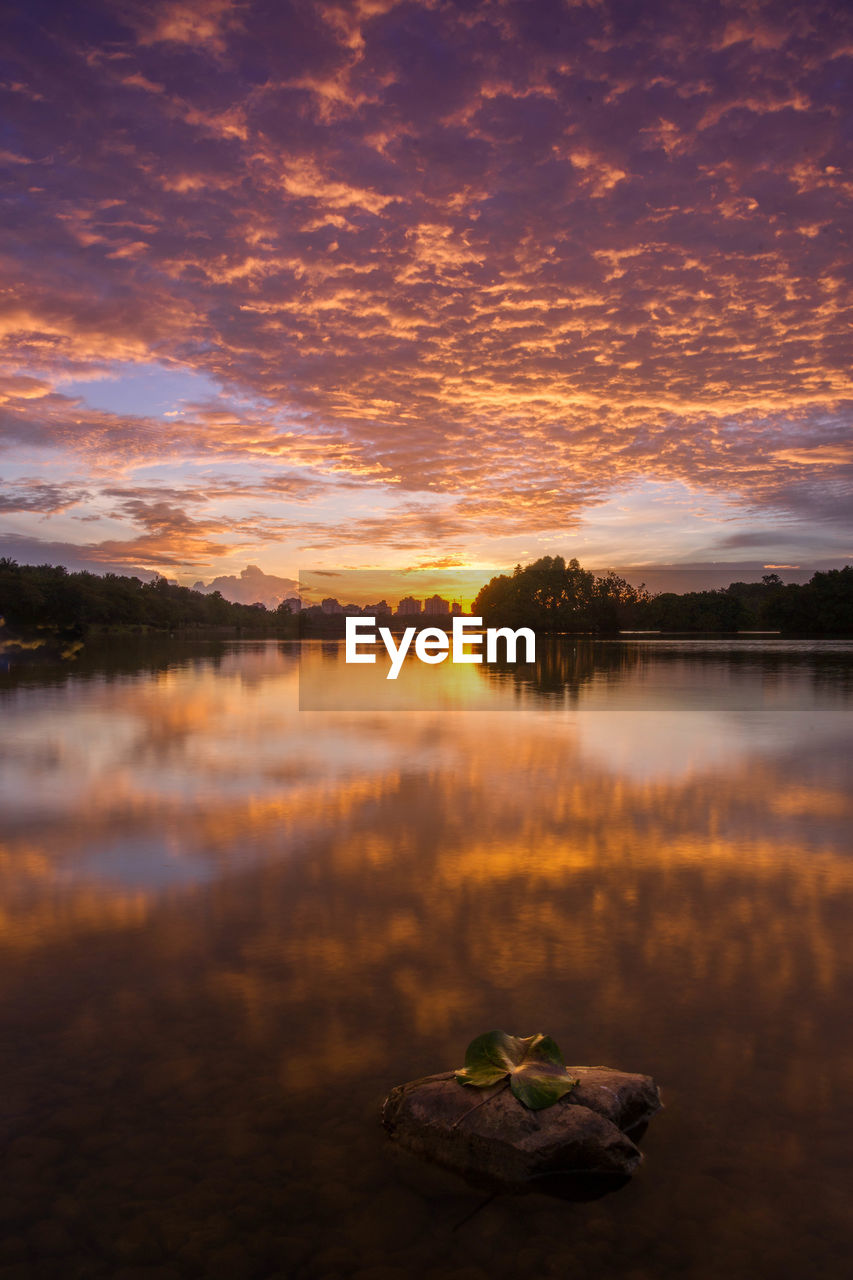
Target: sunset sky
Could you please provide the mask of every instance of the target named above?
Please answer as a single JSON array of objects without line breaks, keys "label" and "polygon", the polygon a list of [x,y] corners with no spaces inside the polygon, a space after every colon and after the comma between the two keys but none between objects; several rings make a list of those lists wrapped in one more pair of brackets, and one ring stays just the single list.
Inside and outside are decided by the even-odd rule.
[{"label": "sunset sky", "polygon": [[285,583],[302,567],[510,566],[546,554],[576,556],[589,567],[666,564],[831,567],[853,561],[853,393],[850,229],[853,225],[853,8],[847,3],[662,3],[658,0],[340,0],[118,0],[35,3],[4,18],[10,54],[2,69],[3,238],[0,242],[0,556],[122,572],[157,571],[188,584],[241,574],[250,565]]}]

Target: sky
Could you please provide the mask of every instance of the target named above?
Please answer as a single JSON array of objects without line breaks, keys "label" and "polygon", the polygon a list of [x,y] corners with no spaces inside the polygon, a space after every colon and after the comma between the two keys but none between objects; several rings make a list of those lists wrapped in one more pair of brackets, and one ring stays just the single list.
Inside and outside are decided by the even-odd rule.
[{"label": "sky", "polygon": [[0,71],[4,232],[0,245],[0,555],[102,571],[162,573],[185,584],[220,581],[271,599],[290,593],[301,569],[505,568],[548,554],[575,556],[586,566],[717,566],[726,581],[752,571],[831,568],[853,561],[851,317],[853,10],[847,3],[669,3],[629,0],[113,0],[72,5],[34,1],[5,19],[8,55]]}]

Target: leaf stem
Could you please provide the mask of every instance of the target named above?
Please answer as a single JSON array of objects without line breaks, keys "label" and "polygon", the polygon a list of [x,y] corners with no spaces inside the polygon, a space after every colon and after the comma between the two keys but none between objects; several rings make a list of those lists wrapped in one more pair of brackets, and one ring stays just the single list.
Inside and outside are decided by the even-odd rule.
[{"label": "leaf stem", "polygon": [[484,1105],[503,1091],[510,1083],[509,1075],[502,1083],[500,1087],[494,1093],[483,1099],[461,1114],[449,1127],[453,1130],[458,1124],[475,1110]]}]

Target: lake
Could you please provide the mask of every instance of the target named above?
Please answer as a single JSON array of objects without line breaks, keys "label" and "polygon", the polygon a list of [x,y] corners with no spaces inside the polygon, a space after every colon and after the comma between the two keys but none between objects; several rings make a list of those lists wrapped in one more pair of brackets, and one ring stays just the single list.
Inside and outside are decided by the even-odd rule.
[{"label": "lake", "polygon": [[[374,674],[344,666],[342,644],[299,642],[193,642],[111,639],[57,662],[35,651],[0,674],[0,985],[1,1278],[296,1280],[483,1280],[516,1276],[838,1280],[850,1273],[853,1108],[853,642],[757,640],[560,640],[542,648],[536,668],[422,668],[385,703]],[[654,1075],[666,1103],[640,1142],[645,1162],[622,1190],[585,1199],[488,1193],[395,1149],[379,1125],[380,1102],[394,1084],[461,1065],[468,1040],[488,1029],[553,1035],[571,1064],[603,1064]]]}]

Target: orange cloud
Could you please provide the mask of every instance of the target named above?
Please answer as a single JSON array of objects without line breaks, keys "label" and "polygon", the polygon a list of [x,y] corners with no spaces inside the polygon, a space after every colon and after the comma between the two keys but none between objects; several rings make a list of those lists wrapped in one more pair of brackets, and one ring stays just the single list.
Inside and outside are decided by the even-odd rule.
[{"label": "orange cloud", "polygon": [[[775,3],[744,13],[703,13],[688,24],[654,12],[624,30],[605,6],[571,6],[557,24],[520,2],[472,11],[381,2],[278,7],[173,0],[132,6],[124,17],[97,11],[94,37],[70,39],[68,59],[58,63],[48,43],[21,64],[6,87],[18,120],[18,209],[0,281],[14,299],[0,322],[0,355],[8,371],[0,440],[45,450],[51,471],[23,473],[49,485],[90,459],[105,484],[141,485],[140,467],[161,467],[160,486],[180,467],[297,468],[315,487],[314,519],[299,515],[311,544],[341,537],[341,518],[322,503],[328,481],[356,486],[346,508],[353,524],[395,547],[430,510],[462,539],[475,528],[561,535],[610,494],[652,476],[741,501],[743,511],[816,518],[834,530],[849,481],[849,260],[845,237],[852,195],[838,84],[853,34],[845,16],[820,8],[789,22]],[[223,403],[187,406],[177,415],[105,414],[46,393],[60,377],[161,361],[197,370],[224,387]],[[296,512],[262,509],[257,527],[297,527]],[[210,504],[208,550],[225,514]]]}]

